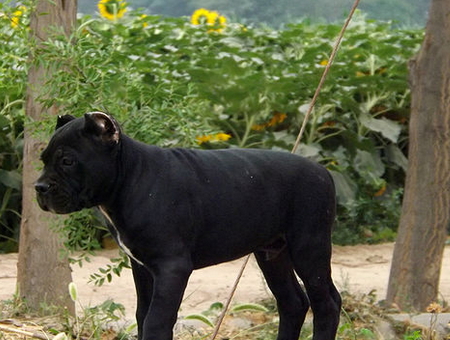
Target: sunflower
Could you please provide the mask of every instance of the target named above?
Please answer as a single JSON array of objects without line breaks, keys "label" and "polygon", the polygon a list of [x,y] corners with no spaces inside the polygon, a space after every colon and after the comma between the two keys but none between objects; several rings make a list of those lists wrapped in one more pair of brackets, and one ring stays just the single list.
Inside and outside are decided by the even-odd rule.
[{"label": "sunflower", "polygon": [[13,15],[10,20],[11,20],[11,27],[14,28],[18,27],[20,23],[25,11],[26,11],[26,7],[25,6],[21,6],[15,11],[14,11]]},{"label": "sunflower", "polygon": [[278,112],[275,112],[271,119],[267,122],[260,124],[256,124],[251,127],[251,129],[255,131],[259,131],[263,130],[268,127],[271,127],[283,122],[287,117],[287,114]]},{"label": "sunflower", "polygon": [[203,8],[199,8],[201,9],[198,9],[192,14],[191,19],[191,23],[194,25],[200,25],[207,24],[209,21],[210,11],[207,10]]},{"label": "sunflower", "polygon": [[226,19],[225,17],[221,15],[217,12],[215,11],[211,11],[210,14],[208,24],[213,26],[214,28],[208,31],[210,32],[211,31],[222,32],[223,28],[225,27]]},{"label": "sunflower", "polygon": [[101,16],[109,20],[116,20],[122,17],[124,17],[123,16],[127,9],[126,10],[127,3],[122,0],[100,0],[98,4],[98,8]]},{"label": "sunflower", "polygon": [[230,134],[222,133],[217,133],[219,134],[209,135],[197,136],[196,138],[197,142],[199,145],[201,144],[213,142],[225,142],[229,140],[232,136]]},{"label": "sunflower", "polygon": [[140,18],[143,22],[142,21],[142,25],[144,28],[148,26],[148,23],[145,21],[148,16],[149,15],[143,14],[140,16]]},{"label": "sunflower", "polygon": [[209,32],[212,31],[221,32],[224,27],[226,22],[226,18],[215,11],[210,11],[203,8],[195,10],[191,17],[191,23],[194,25],[203,25],[212,26],[213,28],[207,31]]}]

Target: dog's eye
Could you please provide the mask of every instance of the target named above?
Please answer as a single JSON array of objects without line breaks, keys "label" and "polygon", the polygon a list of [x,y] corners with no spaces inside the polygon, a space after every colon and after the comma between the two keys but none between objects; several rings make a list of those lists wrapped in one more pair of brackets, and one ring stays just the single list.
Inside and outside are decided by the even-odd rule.
[{"label": "dog's eye", "polygon": [[70,158],[66,157],[63,157],[61,161],[64,166],[70,166],[74,164],[74,160]]}]

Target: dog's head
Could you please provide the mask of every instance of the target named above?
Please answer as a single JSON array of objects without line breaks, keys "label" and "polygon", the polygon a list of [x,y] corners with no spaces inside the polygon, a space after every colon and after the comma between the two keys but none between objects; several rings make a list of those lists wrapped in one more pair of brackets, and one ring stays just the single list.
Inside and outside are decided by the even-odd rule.
[{"label": "dog's head", "polygon": [[35,189],[37,193],[37,200],[40,206],[44,210],[60,214],[64,214],[99,205],[105,202],[112,193],[118,174],[118,156],[121,145],[121,133],[119,125],[110,115],[100,112],[86,113],[82,119],[67,115],[58,117],[56,130],[47,147],[42,153],[41,158],[44,164],[43,172],[35,184]]}]

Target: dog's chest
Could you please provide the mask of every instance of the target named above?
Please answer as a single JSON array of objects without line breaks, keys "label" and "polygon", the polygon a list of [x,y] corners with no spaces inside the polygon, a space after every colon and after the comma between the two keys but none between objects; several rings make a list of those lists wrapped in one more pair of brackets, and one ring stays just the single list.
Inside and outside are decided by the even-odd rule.
[{"label": "dog's chest", "polygon": [[144,265],[140,260],[135,257],[131,251],[122,240],[122,239],[118,230],[114,224],[111,218],[105,210],[100,206],[99,208],[102,213],[108,221],[110,225],[114,230],[114,238],[115,236],[116,241],[122,250],[133,260],[141,265]]}]

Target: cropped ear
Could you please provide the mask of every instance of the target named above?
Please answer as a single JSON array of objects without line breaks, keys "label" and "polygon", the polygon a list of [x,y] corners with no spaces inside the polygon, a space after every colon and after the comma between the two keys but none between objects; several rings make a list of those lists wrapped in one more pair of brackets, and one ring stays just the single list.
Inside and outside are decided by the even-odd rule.
[{"label": "cropped ear", "polygon": [[55,131],[70,121],[75,119],[75,117],[71,115],[62,115],[64,116],[59,116],[57,117],[57,121],[55,129]]},{"label": "cropped ear", "polygon": [[84,127],[85,131],[96,135],[100,137],[103,141],[108,142],[113,142],[118,143],[120,139],[120,128],[118,124],[113,117],[105,113],[101,112],[91,112],[84,115],[85,119],[85,123]]}]

